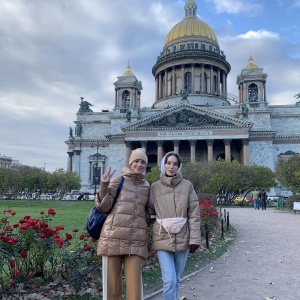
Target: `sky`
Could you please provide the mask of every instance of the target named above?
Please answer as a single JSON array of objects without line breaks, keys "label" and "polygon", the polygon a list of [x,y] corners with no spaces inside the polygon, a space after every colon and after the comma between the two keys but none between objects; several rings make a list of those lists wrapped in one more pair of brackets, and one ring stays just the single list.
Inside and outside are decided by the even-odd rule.
[{"label": "sky", "polygon": [[[47,171],[52,172],[59,168],[67,168],[67,145],[63,142],[68,139],[69,127],[74,127],[81,96],[93,105],[92,110],[96,112],[106,109],[112,110],[114,103],[114,82],[124,73],[129,62],[131,70],[142,83],[141,107],[149,107],[154,103],[155,85],[152,69],[164,45],[165,39],[171,28],[183,19],[185,0],[42,0],[0,0],[0,104],[0,156],[4,155],[19,161],[23,164],[43,168]],[[238,95],[236,78],[248,64],[251,54],[255,64],[267,73],[267,100],[270,105],[294,104],[297,100],[294,96],[300,92],[300,0],[196,0],[198,18],[210,25],[217,36],[220,47],[232,67],[227,81],[229,94]]]}]

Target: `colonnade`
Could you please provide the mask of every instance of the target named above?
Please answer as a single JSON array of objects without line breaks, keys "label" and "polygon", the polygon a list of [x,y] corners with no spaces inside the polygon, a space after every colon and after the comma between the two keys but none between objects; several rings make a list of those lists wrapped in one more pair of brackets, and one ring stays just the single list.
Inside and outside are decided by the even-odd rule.
[{"label": "colonnade", "polygon": [[[191,71],[191,89],[190,93],[204,93],[222,95],[227,95],[227,75],[225,71],[212,65],[209,66],[209,73],[210,83],[205,91],[205,71],[208,68],[205,68],[205,64],[200,64],[201,85],[199,81],[199,91],[196,90],[195,69],[197,67],[194,63],[190,65],[181,65],[181,82],[179,82],[179,90],[176,91],[177,85],[176,80],[176,76],[175,71],[176,67],[168,68],[159,72],[155,77],[155,92],[156,90],[155,97],[156,101],[169,96],[174,95],[180,92],[180,90],[185,88],[185,74],[187,71]],[[214,69],[216,69],[217,89],[214,93],[213,84]],[[169,88],[169,80],[171,85]],[[164,83],[164,89],[163,86],[163,81]],[[171,78],[171,80],[168,79]]]},{"label": "colonnade", "polygon": [[[241,163],[246,166],[249,165],[249,161],[248,157],[249,155],[248,151],[249,139],[241,139],[243,145],[241,155]],[[231,161],[231,145],[232,139],[223,139],[225,152],[225,161]],[[209,162],[213,161],[213,154],[214,150],[213,145],[215,140],[211,139],[206,140],[207,148],[207,161]],[[156,141],[157,147],[157,165],[159,166],[161,161],[163,157],[163,145],[164,141],[161,140]],[[197,140],[189,140],[190,148],[190,162],[196,162],[196,146]],[[129,163],[129,158],[131,154],[131,142],[126,140],[126,148],[125,161]],[[174,146],[173,150],[175,153],[179,153],[180,140],[172,140]],[[147,141],[142,141],[141,143],[147,154]]]}]

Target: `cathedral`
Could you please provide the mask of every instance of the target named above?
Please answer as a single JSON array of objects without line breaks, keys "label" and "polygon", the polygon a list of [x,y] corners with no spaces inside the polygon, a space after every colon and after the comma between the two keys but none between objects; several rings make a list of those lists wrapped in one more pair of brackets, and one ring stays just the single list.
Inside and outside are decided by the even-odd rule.
[{"label": "cathedral", "polygon": [[142,82],[137,79],[129,64],[123,74],[113,83],[115,91],[114,106],[113,111],[105,110],[94,112],[91,108],[91,104],[82,98],[74,126],[70,128],[69,136],[65,143],[68,147],[68,163],[67,170],[78,173],[82,181],[81,192],[92,192],[98,187],[101,176],[109,167],[116,170],[116,175],[120,175],[123,168],[127,164],[132,150],[143,146],[148,156],[148,169],[158,165],[166,152],[174,151],[180,154],[184,162],[210,162],[221,158],[228,161],[236,160],[245,165],[257,164],[268,167],[274,171],[278,156],[288,156],[300,152],[300,102],[290,105],[269,105],[267,98],[267,74],[256,64],[251,56],[245,66],[237,76],[237,89],[235,97],[227,91],[227,78],[231,68],[225,54],[220,48],[217,37],[211,27],[197,17],[197,3],[193,0],[187,0],[183,9],[184,18],[170,30],[152,71],[155,82],[152,107],[142,108]]}]

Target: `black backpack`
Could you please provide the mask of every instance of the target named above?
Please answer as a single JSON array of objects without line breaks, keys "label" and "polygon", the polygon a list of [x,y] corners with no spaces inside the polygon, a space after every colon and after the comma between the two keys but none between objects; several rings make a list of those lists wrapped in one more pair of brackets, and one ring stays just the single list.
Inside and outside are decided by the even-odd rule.
[{"label": "black backpack", "polygon": [[122,175],[122,179],[118,187],[116,195],[112,206],[110,210],[106,213],[101,212],[95,207],[93,207],[88,216],[86,222],[86,228],[88,232],[93,239],[98,240],[104,223],[108,215],[109,215],[113,208],[118,198],[124,182],[124,178]]}]

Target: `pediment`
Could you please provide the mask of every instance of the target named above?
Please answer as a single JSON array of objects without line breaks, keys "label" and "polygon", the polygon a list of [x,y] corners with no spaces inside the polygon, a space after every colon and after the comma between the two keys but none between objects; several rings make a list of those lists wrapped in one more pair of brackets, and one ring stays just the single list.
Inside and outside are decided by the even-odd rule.
[{"label": "pediment", "polygon": [[248,122],[211,111],[202,107],[198,107],[187,103],[183,103],[155,114],[126,126],[121,129],[124,131],[140,130],[147,131],[151,130],[172,129],[178,130],[187,129],[199,129],[234,128],[239,127],[248,128],[252,128],[252,123]]}]

